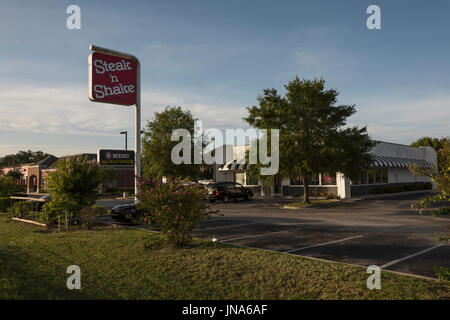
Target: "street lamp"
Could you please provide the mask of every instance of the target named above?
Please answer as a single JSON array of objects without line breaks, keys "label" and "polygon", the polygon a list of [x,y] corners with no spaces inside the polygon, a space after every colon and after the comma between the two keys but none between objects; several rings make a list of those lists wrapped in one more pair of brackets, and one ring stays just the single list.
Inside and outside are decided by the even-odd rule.
[{"label": "street lamp", "polygon": [[214,173],[213,174],[213,179],[215,183],[216,181],[216,158],[215,141],[215,137],[212,138],[213,144],[214,160],[213,165],[213,169]]},{"label": "street lamp", "polygon": [[122,131],[124,132],[120,132],[120,134],[124,134],[125,136],[125,150],[127,150],[127,131]]}]

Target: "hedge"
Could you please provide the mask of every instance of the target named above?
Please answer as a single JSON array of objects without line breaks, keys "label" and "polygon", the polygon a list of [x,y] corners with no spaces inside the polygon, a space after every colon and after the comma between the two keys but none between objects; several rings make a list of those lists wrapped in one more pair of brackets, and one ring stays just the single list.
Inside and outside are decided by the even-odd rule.
[{"label": "hedge", "polygon": [[6,210],[10,207],[11,203],[9,202],[11,201],[9,197],[0,197],[0,212],[6,212]]}]

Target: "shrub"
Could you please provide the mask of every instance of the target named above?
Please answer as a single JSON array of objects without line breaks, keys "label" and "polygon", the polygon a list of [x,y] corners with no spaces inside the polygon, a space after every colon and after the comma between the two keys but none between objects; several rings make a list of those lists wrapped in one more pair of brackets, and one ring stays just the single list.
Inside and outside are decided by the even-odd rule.
[{"label": "shrub", "polygon": [[9,208],[11,204],[10,201],[11,201],[9,197],[0,197],[0,212],[5,212]]},{"label": "shrub", "polygon": [[44,206],[48,213],[50,218],[54,218],[56,214],[67,212],[70,218],[77,218],[81,208],[88,207],[94,204],[97,197],[97,189],[100,183],[106,181],[109,177],[110,171],[100,167],[94,160],[89,161],[86,157],[77,156],[79,157],[69,157],[59,160],[56,164],[56,171],[49,174],[47,180],[47,188],[51,194],[51,199]]},{"label": "shrub", "polygon": [[450,215],[450,207],[442,207],[440,208],[439,208],[433,212],[433,216],[446,215]]},{"label": "shrub", "polygon": [[299,192],[294,192],[293,195],[293,197],[298,198],[302,196],[303,196],[303,194]]},{"label": "shrub", "polygon": [[435,273],[440,280],[445,280],[450,281],[450,268],[442,267],[444,266],[440,266],[438,267],[434,267],[434,269]]},{"label": "shrub", "polygon": [[107,210],[103,206],[99,205],[94,205],[90,207],[95,210],[97,216],[98,215],[103,215],[107,214]]},{"label": "shrub", "polygon": [[326,195],[326,199],[328,200],[333,199],[339,199],[339,196],[336,195],[330,192],[329,191]]},{"label": "shrub", "polygon": [[424,189],[427,190],[431,190],[433,185],[432,184],[431,182],[425,182],[424,185]]},{"label": "shrub", "polygon": [[0,196],[9,196],[13,194],[18,191],[19,186],[17,185],[11,177],[5,176],[0,176]]},{"label": "shrub", "polygon": [[166,183],[161,183],[151,179],[141,181],[138,196],[140,209],[146,211],[144,220],[146,223],[159,225],[164,235],[166,243],[179,247],[188,244],[192,238],[191,234],[193,229],[198,227],[201,220],[207,218],[210,212],[203,200],[206,190],[195,185],[186,185],[180,180],[176,180]]},{"label": "shrub", "polygon": [[30,201],[17,201],[19,202],[15,202],[10,209],[10,211],[14,217],[21,218],[25,218],[27,215],[32,209],[32,202]]},{"label": "shrub", "polygon": [[86,229],[91,230],[95,223],[95,217],[99,212],[103,212],[102,209],[106,211],[104,207],[98,206],[93,206],[91,207],[86,207],[80,210],[80,213],[79,213],[82,226],[88,228]]}]

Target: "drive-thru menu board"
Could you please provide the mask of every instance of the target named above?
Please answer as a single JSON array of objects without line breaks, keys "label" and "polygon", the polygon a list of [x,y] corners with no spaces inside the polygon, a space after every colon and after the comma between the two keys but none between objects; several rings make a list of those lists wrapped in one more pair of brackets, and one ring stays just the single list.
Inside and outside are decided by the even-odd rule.
[{"label": "drive-thru menu board", "polygon": [[102,149],[98,151],[98,161],[100,165],[105,166],[133,166],[135,157],[134,156],[134,151],[124,150],[110,150]]}]

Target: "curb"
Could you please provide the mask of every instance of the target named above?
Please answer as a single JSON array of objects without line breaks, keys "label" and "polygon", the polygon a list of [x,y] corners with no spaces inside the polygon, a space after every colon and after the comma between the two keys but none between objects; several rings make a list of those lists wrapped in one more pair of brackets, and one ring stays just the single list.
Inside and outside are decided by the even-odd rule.
[{"label": "curb", "polygon": [[432,190],[420,190],[416,191],[409,191],[405,192],[389,193],[380,194],[368,195],[363,196],[347,199],[344,200],[356,200],[354,201],[361,200],[369,199],[384,198],[393,197],[397,196],[406,195],[416,194],[425,193],[439,193],[439,192]]}]

